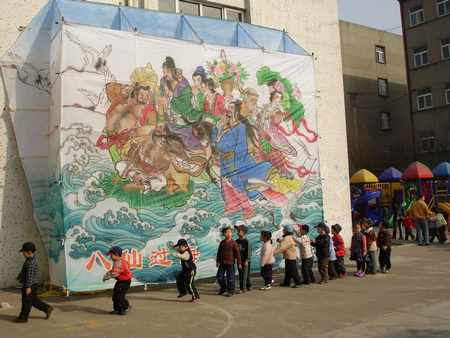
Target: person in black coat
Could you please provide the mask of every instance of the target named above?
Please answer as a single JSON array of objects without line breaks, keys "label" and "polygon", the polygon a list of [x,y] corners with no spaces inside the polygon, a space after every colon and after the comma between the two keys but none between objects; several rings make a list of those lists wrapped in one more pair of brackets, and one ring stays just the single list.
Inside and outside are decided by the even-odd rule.
[{"label": "person in black coat", "polygon": [[321,278],[318,284],[328,283],[328,279],[329,279],[328,275],[329,253],[330,238],[326,231],[326,226],[324,223],[320,223],[316,228],[319,234],[316,238],[313,244],[316,250],[316,254],[318,261],[318,268]]}]

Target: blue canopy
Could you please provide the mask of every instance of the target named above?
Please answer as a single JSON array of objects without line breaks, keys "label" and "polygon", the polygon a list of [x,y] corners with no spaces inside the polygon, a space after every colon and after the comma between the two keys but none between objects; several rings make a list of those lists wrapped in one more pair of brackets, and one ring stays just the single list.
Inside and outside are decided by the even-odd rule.
[{"label": "blue canopy", "polygon": [[382,182],[396,182],[401,180],[402,174],[399,170],[393,167],[391,167],[383,171],[379,176],[379,181]]},{"label": "blue canopy", "polygon": [[433,169],[433,173],[434,177],[439,177],[443,178],[443,177],[447,178],[450,177],[450,163],[448,162],[443,162],[441,163]]},{"label": "blue canopy", "polygon": [[205,43],[228,46],[269,50],[301,55],[310,55],[301,47],[284,31],[238,22],[214,19],[213,18],[192,16],[181,14],[170,13],[98,3],[87,2],[78,0],[51,0],[38,15],[45,18],[44,27],[51,32],[52,37],[56,34],[62,21],[69,24],[77,24],[124,31],[132,31],[153,36],[178,39],[200,44]]}]

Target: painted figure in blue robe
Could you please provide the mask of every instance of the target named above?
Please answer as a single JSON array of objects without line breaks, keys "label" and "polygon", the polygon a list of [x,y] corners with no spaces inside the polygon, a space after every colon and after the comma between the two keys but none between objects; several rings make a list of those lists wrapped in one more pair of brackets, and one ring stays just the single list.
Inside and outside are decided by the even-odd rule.
[{"label": "painted figure in blue robe", "polygon": [[[247,127],[245,123],[238,121],[232,124],[228,121],[228,128],[224,128],[225,131],[220,127],[214,129],[212,133],[212,140],[220,155],[220,172],[222,189],[222,193],[225,203],[225,212],[235,212],[241,210],[248,214],[250,213],[252,208],[249,201],[255,199],[260,196],[260,191],[247,189],[250,179],[266,182],[272,167],[269,162],[263,162],[257,163],[253,157],[248,153],[247,132]],[[234,120],[230,116],[229,120]]]}]

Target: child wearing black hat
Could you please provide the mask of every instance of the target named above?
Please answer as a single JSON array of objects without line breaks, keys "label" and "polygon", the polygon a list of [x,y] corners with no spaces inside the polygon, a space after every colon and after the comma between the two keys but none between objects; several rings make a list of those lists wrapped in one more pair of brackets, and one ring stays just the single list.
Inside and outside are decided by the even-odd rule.
[{"label": "child wearing black hat", "polygon": [[20,251],[25,258],[25,261],[21,271],[17,278],[22,285],[22,306],[20,314],[14,321],[18,323],[23,323],[27,322],[32,307],[34,307],[46,314],[46,319],[49,319],[53,310],[53,307],[41,301],[37,294],[37,289],[39,281],[39,272],[37,259],[35,255],[36,248],[34,243],[30,242],[27,242],[22,245],[22,249]]},{"label": "child wearing black hat", "polygon": [[264,286],[259,290],[270,290],[272,283],[272,267],[275,262],[274,253],[274,249],[272,245],[272,235],[270,231],[261,231],[261,236],[260,238],[263,243],[261,249],[260,255],[261,275],[264,281]]},{"label": "child wearing black hat", "polygon": [[234,225],[238,235],[238,239],[235,240],[238,245],[240,250],[240,254],[242,265],[242,267],[238,268],[239,276],[239,280],[240,292],[243,293],[247,290],[247,291],[251,291],[251,286],[252,288],[250,277],[251,261],[251,257],[252,253],[251,244],[246,236],[248,229],[243,223]]},{"label": "child wearing black hat", "polygon": [[218,249],[216,260],[216,265],[218,269],[217,274],[217,279],[220,286],[219,295],[223,295],[227,297],[233,296],[235,291],[235,264],[237,261],[238,267],[242,266],[239,247],[237,243],[232,238],[232,227],[227,227],[221,230],[225,239],[220,242]]},{"label": "child wearing black hat", "polygon": [[125,315],[131,308],[130,304],[126,298],[126,294],[130,287],[132,278],[132,274],[129,267],[128,263],[122,255],[123,249],[117,246],[113,246],[107,253],[108,257],[109,255],[113,261],[113,265],[112,269],[105,274],[103,278],[103,281],[113,278],[116,278],[116,282],[114,286],[112,299],[113,303],[113,310],[111,314]]},{"label": "child wearing black hat", "polygon": [[176,279],[178,292],[179,292],[178,298],[184,297],[188,292],[192,297],[192,301],[200,299],[200,297],[197,289],[195,286],[196,266],[192,253],[186,240],[184,239],[179,239],[177,243],[173,247],[178,251],[172,255],[180,259],[182,270],[178,275]]}]

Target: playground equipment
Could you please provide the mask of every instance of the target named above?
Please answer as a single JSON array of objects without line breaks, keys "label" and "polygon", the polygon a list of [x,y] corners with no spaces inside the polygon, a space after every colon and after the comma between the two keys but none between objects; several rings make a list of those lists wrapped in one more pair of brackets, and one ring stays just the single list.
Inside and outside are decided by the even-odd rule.
[{"label": "playground equipment", "polygon": [[434,185],[434,193],[436,205],[443,211],[449,215],[450,215],[450,163],[446,162],[442,162],[433,169],[433,174],[435,178]]},{"label": "playground equipment", "polygon": [[383,203],[382,198],[383,194],[389,190],[389,184],[382,183],[378,183],[378,178],[371,172],[365,169],[361,169],[354,174],[351,178],[350,181],[352,185],[352,211],[357,213],[376,222],[383,220],[383,214],[382,209]]},{"label": "playground equipment", "polygon": [[403,172],[402,179],[405,191],[411,192],[415,190],[418,195],[424,195],[427,202],[431,201],[433,198],[433,174],[431,170],[424,164],[420,162],[414,162]]}]

